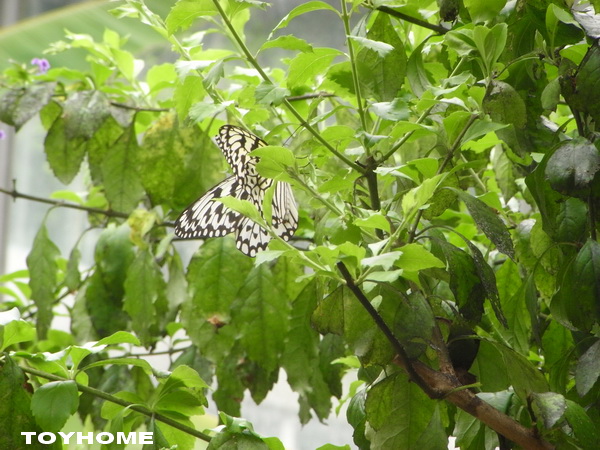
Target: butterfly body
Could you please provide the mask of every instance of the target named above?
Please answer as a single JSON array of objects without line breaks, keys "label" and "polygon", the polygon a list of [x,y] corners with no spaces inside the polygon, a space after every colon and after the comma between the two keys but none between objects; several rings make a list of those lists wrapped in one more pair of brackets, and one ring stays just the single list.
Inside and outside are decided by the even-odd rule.
[{"label": "butterfly body", "polygon": [[[214,200],[228,196],[252,202],[262,215],[263,202],[266,190],[272,186],[273,180],[260,176],[256,168],[257,158],[250,155],[250,152],[267,144],[263,140],[243,129],[232,125],[226,125],[220,128],[216,141],[233,171],[233,175],[215,186],[184,210],[176,221],[175,234],[183,238],[200,238],[221,237],[235,232],[237,248],[245,254],[252,257],[266,248],[270,239],[268,232],[255,222],[239,213],[228,208],[222,203]],[[294,233],[297,227],[298,215],[296,204],[290,185],[284,182],[277,182],[274,191],[272,203],[272,224],[274,232],[287,241]]]}]

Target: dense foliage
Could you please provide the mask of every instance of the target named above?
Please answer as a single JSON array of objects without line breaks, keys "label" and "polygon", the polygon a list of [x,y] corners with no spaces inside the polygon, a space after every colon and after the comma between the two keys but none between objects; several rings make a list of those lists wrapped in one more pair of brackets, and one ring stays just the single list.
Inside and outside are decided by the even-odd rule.
[{"label": "dense foliage", "polygon": [[[19,448],[22,430],[60,431],[73,413],[96,430],[127,431],[143,426],[155,433],[155,448],[192,449],[196,439],[210,441],[209,448],[283,448],[278,439],[259,437],[239,415],[245,390],[260,404],[284,369],[291,388],[299,394],[300,422],[327,418],[339,398],[346,402],[355,445],[362,449],[444,448],[451,434],[462,449],[509,448],[511,440],[524,448],[594,449],[600,447],[600,246],[598,239],[600,184],[600,63],[598,1],[565,5],[547,0],[340,1],[336,7],[320,1],[306,2],[288,12],[262,42],[249,44],[244,31],[255,25],[266,2],[247,0],[177,0],[166,18],[157,17],[141,0],[125,0],[113,12],[124,20],[140,20],[162,35],[177,61],[150,65],[126,51],[126,39],[107,29],[101,41],[74,32],[49,47],[47,56],[75,49],[86,51],[89,71],[15,63],[1,78],[0,121],[17,129],[38,114],[45,129],[45,157],[56,178],[68,186],[80,172],[87,190],[57,192],[47,215],[60,215],[66,206],[81,209],[96,237],[92,263],[82,263],[79,239],[69,255],[62,255],[42,222],[27,259],[27,270],[2,275],[0,403],[0,448]],[[240,125],[263,137],[271,145],[260,150],[260,174],[292,185],[300,208],[299,228],[293,241],[275,240],[253,260],[236,250],[232,237],[176,243],[171,223],[186,206],[227,175],[226,161],[211,139],[226,122]],[[290,23],[310,24],[317,17],[340,22],[346,48],[322,47],[285,31]],[[156,373],[148,362],[132,354],[133,345],[153,350],[159,341],[184,350],[167,373]],[[217,405],[224,428],[197,431],[190,417],[201,415],[208,400]],[[71,334],[51,328],[56,308],[69,304]],[[359,368],[350,393],[342,391],[342,375]],[[245,214],[257,214],[248,202],[224,201]],[[187,265],[179,251],[199,248]],[[207,401],[207,384],[216,387]]]}]

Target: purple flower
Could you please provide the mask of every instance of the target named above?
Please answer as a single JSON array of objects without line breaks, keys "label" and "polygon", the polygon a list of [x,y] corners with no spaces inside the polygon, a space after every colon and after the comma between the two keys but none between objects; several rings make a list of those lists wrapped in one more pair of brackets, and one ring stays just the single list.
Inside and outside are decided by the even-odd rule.
[{"label": "purple flower", "polygon": [[50,65],[48,61],[48,60],[41,58],[43,59],[37,58],[33,58],[31,62],[31,64],[39,66],[38,67],[38,73],[40,74],[44,74],[50,69]]},{"label": "purple flower", "polygon": [[0,140],[1,140],[5,139],[6,135],[6,133],[2,130],[0,128]]}]

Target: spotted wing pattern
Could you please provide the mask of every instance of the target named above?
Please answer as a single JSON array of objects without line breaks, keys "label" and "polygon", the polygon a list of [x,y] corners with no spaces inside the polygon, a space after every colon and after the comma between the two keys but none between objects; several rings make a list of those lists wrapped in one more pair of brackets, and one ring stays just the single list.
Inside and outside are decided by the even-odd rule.
[{"label": "spotted wing pattern", "polygon": [[[236,246],[243,253],[252,257],[266,248],[270,240],[268,232],[252,220],[228,208],[223,204],[213,200],[229,196],[252,202],[261,214],[265,192],[272,185],[273,180],[260,176],[256,169],[257,158],[249,155],[250,152],[266,144],[263,140],[241,128],[229,124],[220,128],[216,141],[218,145],[232,169],[234,174],[211,189],[185,210],[176,221],[175,234],[183,238],[199,238],[220,237],[233,232],[236,236]],[[284,182],[278,182],[275,188],[272,203],[272,226],[276,234],[287,241],[295,233],[298,221],[298,213],[291,186]]]},{"label": "spotted wing pattern", "polygon": [[236,231],[242,215],[228,208],[222,203],[213,201],[214,199],[228,196],[239,197],[243,187],[239,179],[234,176],[231,176],[211,189],[196,201],[182,213],[176,221],[175,234],[179,237],[191,239],[198,238],[220,237]]}]

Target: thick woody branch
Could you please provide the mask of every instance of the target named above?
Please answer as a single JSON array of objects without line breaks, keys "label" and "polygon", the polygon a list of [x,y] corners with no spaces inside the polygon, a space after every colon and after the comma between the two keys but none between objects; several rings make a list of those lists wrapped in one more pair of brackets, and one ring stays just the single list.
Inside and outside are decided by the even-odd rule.
[{"label": "thick woody branch", "polygon": [[[465,388],[449,369],[447,374],[435,370],[418,360],[411,360],[402,345],[353,279],[347,268],[342,262],[337,262],[338,269],[344,278],[348,287],[367,311],[392,345],[397,354],[394,362],[406,371],[411,381],[416,383],[430,398],[435,399],[443,398],[460,408],[503,436],[528,450],[548,450],[555,449],[552,445],[539,436],[536,429],[530,429],[524,426],[509,416],[501,412],[479,398],[471,391]],[[447,356],[446,364],[451,364]]]}]

